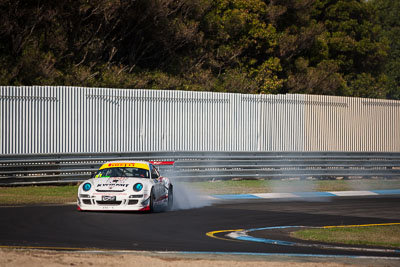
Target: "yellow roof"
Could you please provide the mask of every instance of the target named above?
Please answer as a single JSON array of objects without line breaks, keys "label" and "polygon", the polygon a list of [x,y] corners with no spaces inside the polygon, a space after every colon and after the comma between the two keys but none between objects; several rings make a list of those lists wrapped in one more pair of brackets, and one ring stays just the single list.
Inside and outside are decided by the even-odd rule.
[{"label": "yellow roof", "polygon": [[147,163],[139,162],[136,163],[132,162],[107,162],[100,167],[100,170],[108,168],[125,167],[131,167],[138,168],[142,169],[149,170],[149,166]]}]

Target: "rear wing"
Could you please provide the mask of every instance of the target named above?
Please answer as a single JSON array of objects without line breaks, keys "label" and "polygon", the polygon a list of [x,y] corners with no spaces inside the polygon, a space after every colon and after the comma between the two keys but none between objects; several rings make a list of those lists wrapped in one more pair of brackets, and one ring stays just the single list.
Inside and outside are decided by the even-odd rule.
[{"label": "rear wing", "polygon": [[156,165],[174,165],[174,161],[149,161],[151,164]]}]

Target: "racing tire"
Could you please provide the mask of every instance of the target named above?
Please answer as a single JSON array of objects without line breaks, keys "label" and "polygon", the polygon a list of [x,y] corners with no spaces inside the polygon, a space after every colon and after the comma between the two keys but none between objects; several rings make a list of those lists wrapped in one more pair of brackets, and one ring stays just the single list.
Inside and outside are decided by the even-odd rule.
[{"label": "racing tire", "polygon": [[167,209],[168,211],[172,210],[173,206],[173,188],[174,187],[170,186],[168,192],[168,198]]},{"label": "racing tire", "polygon": [[152,187],[150,195],[150,198],[149,209],[150,207],[149,211],[150,213],[154,212],[154,191]]}]

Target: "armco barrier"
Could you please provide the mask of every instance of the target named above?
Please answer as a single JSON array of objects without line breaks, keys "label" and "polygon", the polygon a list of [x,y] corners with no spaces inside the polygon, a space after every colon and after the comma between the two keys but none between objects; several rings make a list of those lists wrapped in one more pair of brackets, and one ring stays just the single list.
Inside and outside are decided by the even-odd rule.
[{"label": "armco barrier", "polygon": [[133,160],[176,161],[172,167],[160,166],[163,175],[175,179],[186,181],[225,180],[237,178],[251,179],[312,178],[318,179],[353,178],[400,178],[400,153],[396,152],[385,153],[381,152],[251,152],[164,152],[155,152],[109,153],[83,154],[34,154],[0,155],[0,186],[39,184],[55,184],[80,182],[88,178],[106,161],[119,160]]}]

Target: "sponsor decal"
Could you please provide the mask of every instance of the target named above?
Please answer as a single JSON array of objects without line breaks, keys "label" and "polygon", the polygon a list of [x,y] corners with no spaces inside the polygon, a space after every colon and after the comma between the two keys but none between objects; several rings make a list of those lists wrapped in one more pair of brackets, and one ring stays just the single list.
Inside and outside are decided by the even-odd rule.
[{"label": "sponsor decal", "polygon": [[131,167],[138,168],[142,169],[149,170],[149,168],[148,164],[144,163],[128,163],[120,162],[122,163],[115,162],[117,163],[107,163],[103,164],[100,168],[100,170],[108,168],[126,167]]},{"label": "sponsor decal", "polygon": [[111,183],[110,184],[104,183],[106,184],[97,184],[97,187],[123,187],[121,188],[127,187],[130,185],[128,184],[119,184],[113,183],[115,184]]},{"label": "sponsor decal", "polygon": [[109,163],[108,166],[109,168],[114,167],[135,167],[135,163]]},{"label": "sponsor decal", "polygon": [[127,178],[115,177],[109,177],[105,183],[100,183],[96,185],[97,188],[102,187],[107,187],[110,189],[115,188],[113,187],[122,188],[126,188],[130,185],[124,182],[128,181],[127,180]]}]

